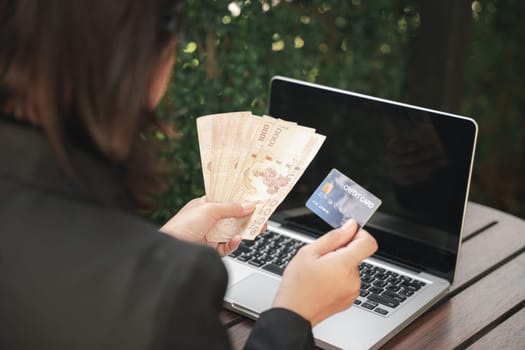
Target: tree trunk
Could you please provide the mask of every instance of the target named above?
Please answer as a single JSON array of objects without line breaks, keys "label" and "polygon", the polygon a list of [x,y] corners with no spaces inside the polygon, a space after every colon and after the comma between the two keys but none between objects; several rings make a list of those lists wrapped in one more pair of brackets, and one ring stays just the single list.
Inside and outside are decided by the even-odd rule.
[{"label": "tree trunk", "polygon": [[471,2],[463,0],[441,0],[439,1],[423,1],[420,13],[421,25],[414,44],[409,67],[408,80],[409,102],[414,104],[455,113],[459,112],[461,94],[463,85],[464,69],[469,41],[469,33],[472,20]]}]

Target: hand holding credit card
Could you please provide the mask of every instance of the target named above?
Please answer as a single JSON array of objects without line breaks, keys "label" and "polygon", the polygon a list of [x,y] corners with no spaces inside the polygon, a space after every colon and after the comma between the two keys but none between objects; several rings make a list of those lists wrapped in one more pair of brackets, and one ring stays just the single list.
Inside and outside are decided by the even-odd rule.
[{"label": "hand holding credit card", "polygon": [[334,228],[339,228],[347,221],[353,218],[362,228],[375,212],[381,204],[381,200],[336,169],[332,169],[328,175],[311,196],[305,206]]}]

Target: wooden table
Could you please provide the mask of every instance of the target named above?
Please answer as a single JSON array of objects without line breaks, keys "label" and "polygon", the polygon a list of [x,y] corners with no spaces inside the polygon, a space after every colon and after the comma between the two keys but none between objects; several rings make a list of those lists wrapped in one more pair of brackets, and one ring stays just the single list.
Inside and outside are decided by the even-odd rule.
[{"label": "wooden table", "polygon": [[[468,206],[464,228],[463,240],[456,279],[447,296],[389,341],[382,349],[452,349],[457,348],[506,350],[511,349],[525,350],[525,221],[497,210],[478,204],[470,202]],[[221,315],[224,325],[228,330],[235,349],[242,349],[253,326],[253,321],[224,309]]]}]

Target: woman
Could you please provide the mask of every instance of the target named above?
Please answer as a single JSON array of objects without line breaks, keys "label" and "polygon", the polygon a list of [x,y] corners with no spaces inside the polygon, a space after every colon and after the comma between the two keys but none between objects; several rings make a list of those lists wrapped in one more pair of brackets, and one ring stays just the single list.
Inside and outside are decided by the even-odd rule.
[{"label": "woman", "polygon": [[[132,208],[147,205],[144,194],[153,192],[159,184],[149,132],[157,126],[153,111],[164,92],[173,63],[181,0],[98,0],[70,1],[0,0],[0,345],[1,349],[155,349],[182,348],[221,349],[230,347],[229,339],[218,317],[228,278],[219,257],[239,246],[240,238],[206,248],[205,235],[222,218],[249,216],[254,207],[231,203],[208,203],[203,199],[192,200],[160,230],[133,215]],[[376,250],[376,242],[352,221],[300,250],[286,270],[272,309],[260,316],[247,343],[246,348],[313,348],[311,327],[333,314],[351,306],[359,290],[358,263]]]}]

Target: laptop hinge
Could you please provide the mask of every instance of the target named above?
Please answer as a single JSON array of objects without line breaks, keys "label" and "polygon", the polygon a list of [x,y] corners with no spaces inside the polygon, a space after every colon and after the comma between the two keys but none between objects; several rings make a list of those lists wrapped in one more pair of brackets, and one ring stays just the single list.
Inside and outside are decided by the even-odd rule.
[{"label": "laptop hinge", "polygon": [[373,258],[384,261],[414,272],[419,274],[420,273],[425,271],[421,269],[405,263],[401,262],[398,260],[379,255],[378,256],[377,254],[372,256]]}]

